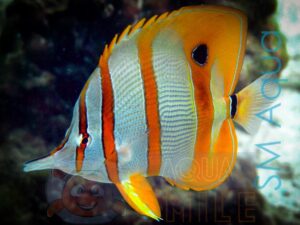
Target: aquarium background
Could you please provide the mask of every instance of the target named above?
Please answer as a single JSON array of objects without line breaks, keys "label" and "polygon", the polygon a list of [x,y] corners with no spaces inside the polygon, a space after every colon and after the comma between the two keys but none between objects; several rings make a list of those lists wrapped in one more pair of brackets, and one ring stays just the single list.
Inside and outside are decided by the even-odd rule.
[{"label": "aquarium background", "polygon": [[[300,224],[300,103],[300,2],[296,0],[228,0],[197,1],[193,0],[26,0],[0,0],[0,114],[1,118],[0,135],[0,206],[1,224],[152,224],[159,223],[134,213],[121,198],[113,185],[95,183],[55,171],[24,173],[22,169],[24,162],[47,153],[60,142],[70,122],[72,109],[83,85],[97,64],[104,45],[110,41],[115,33],[119,33],[128,25],[142,18],[169,11],[188,5],[211,4],[226,5],[241,9],[248,16],[249,30],[245,60],[237,91],[265,72],[279,68],[275,60],[264,60],[263,57],[270,56],[280,59],[280,70],[277,74],[283,79],[281,92],[276,104],[280,104],[274,111],[274,119],[281,127],[264,123],[253,137],[238,129],[239,149],[238,160],[234,170],[229,179],[215,190],[203,192],[184,191],[170,186],[161,178],[150,178],[161,205],[163,221],[159,224],[234,224],[287,225]],[[74,201],[96,201],[97,208],[84,213],[75,210]],[[264,31],[277,32],[275,37],[266,39],[264,43],[270,48],[278,48],[278,51],[268,52],[262,47],[261,38]],[[270,153],[256,146],[261,143],[275,143]],[[270,159],[269,170],[257,166]],[[73,197],[66,203],[62,198],[69,193]]]}]

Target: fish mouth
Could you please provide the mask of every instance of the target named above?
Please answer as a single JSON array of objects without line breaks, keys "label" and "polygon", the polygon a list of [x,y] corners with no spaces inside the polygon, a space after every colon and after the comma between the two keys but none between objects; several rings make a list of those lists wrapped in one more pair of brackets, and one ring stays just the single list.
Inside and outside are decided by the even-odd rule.
[{"label": "fish mouth", "polygon": [[78,207],[79,207],[84,210],[88,211],[94,209],[97,204],[97,202],[94,202],[90,204],[81,204],[77,203]]}]

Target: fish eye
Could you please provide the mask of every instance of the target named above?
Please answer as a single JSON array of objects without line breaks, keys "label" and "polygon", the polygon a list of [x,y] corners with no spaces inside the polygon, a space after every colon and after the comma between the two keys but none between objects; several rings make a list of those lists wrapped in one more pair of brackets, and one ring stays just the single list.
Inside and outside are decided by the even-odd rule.
[{"label": "fish eye", "polygon": [[90,144],[91,140],[91,138],[89,134],[87,133],[83,133],[85,134],[80,134],[78,137],[77,142],[77,146],[81,146],[84,147]]},{"label": "fish eye", "polygon": [[208,49],[206,44],[201,44],[199,45],[195,48],[193,49],[192,53],[192,57],[196,63],[200,65],[200,66],[204,66],[207,62],[208,56]]},{"label": "fish eye", "polygon": [[84,145],[88,143],[89,141],[89,137],[84,137],[81,142],[81,144],[85,144]]}]

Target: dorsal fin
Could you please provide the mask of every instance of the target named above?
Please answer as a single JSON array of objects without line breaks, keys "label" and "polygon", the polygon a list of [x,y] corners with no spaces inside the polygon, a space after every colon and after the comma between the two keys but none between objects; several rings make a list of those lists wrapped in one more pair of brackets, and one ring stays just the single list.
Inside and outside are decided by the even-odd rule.
[{"label": "dorsal fin", "polygon": [[164,19],[169,15],[169,12],[166,12],[162,14],[156,19],[156,22],[160,22]]},{"label": "dorsal fin", "polygon": [[142,19],[139,21],[133,26],[131,30],[128,34],[129,35],[133,34],[135,31],[143,27],[144,24],[146,20],[144,17],[143,19]]},{"label": "dorsal fin", "polygon": [[155,22],[155,21],[157,17],[157,15],[152,16],[149,20],[147,20],[143,27],[144,28],[148,27]]},{"label": "dorsal fin", "polygon": [[118,35],[119,34],[116,34],[110,43],[108,48],[108,52],[111,53],[113,48],[114,48],[115,45],[117,41]]},{"label": "dorsal fin", "polygon": [[128,36],[128,34],[131,29],[131,25],[128,25],[123,31],[119,37],[117,41],[118,44],[127,34]]},{"label": "dorsal fin", "polygon": [[152,25],[156,23],[161,22],[177,12],[181,11],[181,8],[180,10],[176,10],[171,12],[172,13],[166,12],[164,13],[159,16],[155,15],[151,17],[151,18],[147,20],[143,18],[133,25],[129,25],[122,31],[120,35],[116,34],[108,46],[107,44],[100,58],[99,65],[101,61],[105,59],[108,60],[108,59],[112,52],[115,46],[119,44],[125,37],[130,38],[136,31],[140,32],[141,30],[151,26]]}]

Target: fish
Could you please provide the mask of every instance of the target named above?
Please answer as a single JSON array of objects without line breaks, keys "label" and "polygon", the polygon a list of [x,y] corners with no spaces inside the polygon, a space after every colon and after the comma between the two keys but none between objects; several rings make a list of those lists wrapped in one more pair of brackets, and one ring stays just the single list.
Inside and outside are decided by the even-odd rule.
[{"label": "fish", "polygon": [[126,201],[137,213],[161,221],[160,205],[147,177],[161,176],[173,186],[186,190],[204,191],[214,189],[226,180],[234,167],[237,158],[238,144],[234,123],[238,123],[249,133],[257,132],[259,121],[255,114],[273,102],[261,92],[263,85],[265,94],[272,96],[274,92],[274,82],[268,82],[273,78],[267,75],[262,76],[238,92],[234,93],[240,75],[245,53],[247,34],[247,17],[240,10],[223,6],[200,5],[184,7],[178,10],[138,21],[135,25],[129,25],[105,47],[100,57],[99,63],[86,82],[74,107],[72,121],[61,144],[44,157],[25,163],[24,172],[48,169],[57,169],[69,174],[104,183],[113,183]]}]

